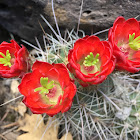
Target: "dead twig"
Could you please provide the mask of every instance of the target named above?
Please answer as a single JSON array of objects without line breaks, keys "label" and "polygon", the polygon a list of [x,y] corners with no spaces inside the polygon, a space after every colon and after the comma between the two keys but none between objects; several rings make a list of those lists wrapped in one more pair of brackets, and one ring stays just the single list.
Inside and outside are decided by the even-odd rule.
[{"label": "dead twig", "polygon": [[2,126],[0,127],[3,129],[15,126],[19,125],[19,123],[17,122],[15,122],[10,124]]},{"label": "dead twig", "polygon": [[7,130],[8,131],[3,132],[2,135],[7,135],[5,134],[9,133],[18,128],[18,126],[16,126],[12,128]]},{"label": "dead twig", "polygon": [[3,120],[4,122],[4,120],[7,116],[9,112],[9,109],[4,115],[0,121],[0,124]]},{"label": "dead twig", "polygon": [[5,140],[9,140],[6,138],[5,138],[1,133],[0,136],[0,137]]}]

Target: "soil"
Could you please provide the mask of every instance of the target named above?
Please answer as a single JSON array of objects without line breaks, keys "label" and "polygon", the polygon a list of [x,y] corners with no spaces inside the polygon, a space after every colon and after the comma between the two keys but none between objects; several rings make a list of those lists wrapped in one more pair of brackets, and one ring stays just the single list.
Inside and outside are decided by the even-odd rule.
[{"label": "soil", "polygon": [[[16,109],[17,105],[21,102],[22,99],[20,98],[2,106],[0,106],[0,140],[16,140],[16,137],[21,133],[15,131],[18,127],[19,126],[17,120],[21,117],[19,113],[18,113]],[[0,82],[0,105],[2,105],[2,104],[7,102],[8,101],[17,97],[20,96],[20,93],[13,93],[11,89],[11,84],[13,80],[16,80],[14,79],[2,79],[1,77]]]}]

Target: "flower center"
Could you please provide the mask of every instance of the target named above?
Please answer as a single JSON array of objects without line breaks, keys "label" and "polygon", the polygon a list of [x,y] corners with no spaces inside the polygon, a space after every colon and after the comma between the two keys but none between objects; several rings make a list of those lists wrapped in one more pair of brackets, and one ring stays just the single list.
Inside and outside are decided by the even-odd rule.
[{"label": "flower center", "polygon": [[86,70],[88,72],[92,71],[95,67],[96,66],[84,66],[84,70]]},{"label": "flower center", "polygon": [[97,65],[95,64],[99,61],[98,56],[99,58],[99,54],[98,52],[94,58],[94,56],[92,52],[90,52],[90,54],[86,56],[84,62],[83,61],[84,66],[88,66],[86,67]]},{"label": "flower center", "polygon": [[48,94],[46,95],[50,98],[53,98],[55,96],[57,89],[55,85],[52,89],[50,89]]},{"label": "flower center", "polygon": [[130,48],[128,44],[122,44],[120,48],[120,49],[127,57],[129,54],[129,52]]},{"label": "flower center", "polygon": [[[133,33],[132,35],[131,34],[129,34],[129,45],[131,49],[135,50],[135,51],[138,51],[140,49],[140,36],[137,37],[135,38],[135,33]],[[135,38],[135,39],[134,38]]]},{"label": "flower center", "polygon": [[80,65],[81,66],[80,69],[81,67],[81,72],[85,74],[86,75],[94,73],[101,70],[100,69],[101,64],[99,60],[99,53],[98,53],[94,56],[92,52],[90,52],[90,54],[85,57],[84,60],[85,61],[82,61]]},{"label": "flower center", "polygon": [[40,91],[39,93],[41,94],[45,94],[43,93],[48,94],[51,89],[53,89],[54,85],[54,81],[53,80],[49,82],[48,79],[48,77],[43,77],[45,78],[41,77],[40,80],[41,87],[39,87],[34,90],[35,92]]},{"label": "flower center", "polygon": [[0,58],[0,64],[4,64],[2,65],[7,66],[11,67],[12,66],[11,61],[11,56],[9,52],[9,50],[7,50],[6,53],[6,55],[1,52],[0,51],[0,55],[4,58]]},{"label": "flower center", "polygon": [[41,95],[41,99],[42,99],[44,103],[54,105],[56,105],[58,101],[59,97],[63,95],[63,91],[60,85],[60,84],[55,81],[51,80],[52,81],[48,81],[48,77],[41,77],[40,80],[41,87],[39,87],[33,90],[36,91],[34,92],[40,91],[39,94]]}]

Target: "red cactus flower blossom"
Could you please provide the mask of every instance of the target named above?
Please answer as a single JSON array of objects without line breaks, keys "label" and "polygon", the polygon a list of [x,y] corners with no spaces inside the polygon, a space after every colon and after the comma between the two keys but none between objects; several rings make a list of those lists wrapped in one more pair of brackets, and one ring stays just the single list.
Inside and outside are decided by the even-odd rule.
[{"label": "red cactus flower blossom", "polygon": [[115,58],[112,54],[112,47],[109,42],[105,41],[100,41],[98,37],[94,36],[87,36],[83,38],[76,41],[74,45],[74,48],[70,50],[68,56],[68,60],[69,62],[67,66],[70,71],[71,72],[73,73],[75,77],[79,79],[79,83],[83,86],[87,86],[93,84],[98,84],[104,81],[110,73],[114,70],[115,64]]},{"label": "red cactus flower blossom", "polygon": [[20,93],[24,95],[24,99],[23,101],[27,107],[29,107],[33,113],[38,114],[46,113],[50,116],[52,116],[60,112],[61,111],[62,113],[65,112],[70,109],[70,108],[72,104],[73,98],[76,93],[76,87],[74,83],[70,80],[69,74],[66,68],[63,64],[52,64],[52,65],[46,62],[44,62],[36,61],[33,65],[32,69],[32,73],[29,73],[25,74],[18,88],[19,88]]},{"label": "red cactus flower blossom", "polygon": [[134,73],[140,71],[140,22],[133,18],[126,20],[122,17],[118,17],[115,21],[113,25],[114,26],[110,28],[108,38],[109,40],[112,44],[114,52],[115,57],[116,55],[117,60],[116,67],[119,69],[128,71]]},{"label": "red cactus flower blossom", "polygon": [[11,43],[3,42],[0,44],[0,77],[6,78],[17,77],[17,76],[22,77],[23,74],[27,72],[30,68],[29,61],[29,54],[26,48],[22,45],[22,49],[14,40],[11,40]]}]

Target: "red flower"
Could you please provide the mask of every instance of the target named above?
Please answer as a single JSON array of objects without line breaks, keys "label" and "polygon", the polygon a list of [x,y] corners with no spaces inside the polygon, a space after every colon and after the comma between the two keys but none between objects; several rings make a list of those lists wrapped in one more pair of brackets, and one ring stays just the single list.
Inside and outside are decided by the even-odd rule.
[{"label": "red flower", "polygon": [[133,73],[138,72],[140,69],[140,22],[133,18],[126,20],[122,17],[118,17],[115,21],[112,28],[110,28],[109,33],[108,39],[112,44],[114,52],[114,56],[115,55],[117,59],[117,63],[116,65],[118,69],[126,70]]},{"label": "red flower", "polygon": [[20,93],[24,95],[25,96],[23,101],[27,107],[29,107],[33,113],[38,114],[46,113],[50,116],[52,116],[60,112],[61,111],[62,113],[65,112],[70,109],[70,108],[72,104],[73,98],[76,92],[76,87],[69,77],[69,74],[66,68],[63,64],[54,64],[52,65],[46,62],[44,62],[36,61],[33,65],[32,69],[32,73],[25,74],[18,88],[19,88]]},{"label": "red flower", "polygon": [[115,64],[115,59],[113,55],[112,54],[112,48],[109,42],[105,41],[100,41],[98,37],[94,36],[87,36],[83,38],[76,41],[73,49],[69,51],[68,60],[69,62],[67,66],[71,72],[75,75],[75,77],[79,79],[80,84],[83,86],[87,86],[90,84],[98,84],[104,81],[110,73],[114,70]]},{"label": "red flower", "polygon": [[15,77],[20,76],[20,77],[30,69],[29,60],[28,56],[29,56],[27,49],[22,45],[22,49],[14,40],[11,40],[11,43],[3,42],[0,44],[0,77],[7,78]]}]

